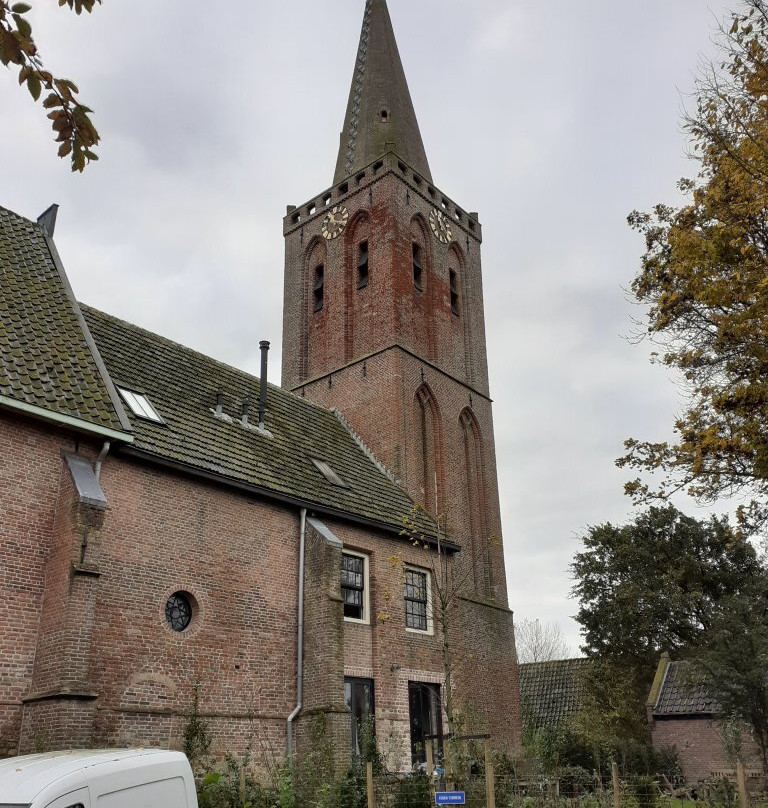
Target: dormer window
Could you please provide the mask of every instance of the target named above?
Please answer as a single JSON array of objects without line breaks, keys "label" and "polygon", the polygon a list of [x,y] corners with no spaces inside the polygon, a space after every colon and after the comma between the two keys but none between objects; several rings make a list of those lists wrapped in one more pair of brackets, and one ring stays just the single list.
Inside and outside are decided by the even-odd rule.
[{"label": "dormer window", "polygon": [[452,314],[459,316],[459,296],[457,274],[452,268],[449,272],[450,294],[450,305]]},{"label": "dormer window", "polygon": [[316,313],[322,310],[324,305],[324,265],[320,264],[315,268],[314,275],[313,295],[314,301],[313,311]]},{"label": "dormer window", "polygon": [[416,289],[420,291],[423,289],[423,275],[422,254],[422,250],[419,244],[413,241],[412,246],[412,256],[413,282]]},{"label": "dormer window", "polygon": [[164,423],[164,421],[154,408],[147,397],[143,394],[125,389],[126,388],[116,387],[119,393],[133,414],[140,418],[157,423]]},{"label": "dormer window", "polygon": [[362,289],[368,285],[369,275],[369,248],[367,240],[360,243],[358,247],[357,276],[357,288]]}]

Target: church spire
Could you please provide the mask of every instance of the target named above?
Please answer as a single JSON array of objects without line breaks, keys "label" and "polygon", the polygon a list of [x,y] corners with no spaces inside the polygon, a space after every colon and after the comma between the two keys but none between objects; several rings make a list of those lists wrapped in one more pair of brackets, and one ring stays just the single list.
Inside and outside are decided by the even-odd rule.
[{"label": "church spire", "polygon": [[431,174],[387,7],[386,0],[367,0],[360,41],[334,179],[335,185],[387,152],[393,151],[426,179],[431,182]]}]

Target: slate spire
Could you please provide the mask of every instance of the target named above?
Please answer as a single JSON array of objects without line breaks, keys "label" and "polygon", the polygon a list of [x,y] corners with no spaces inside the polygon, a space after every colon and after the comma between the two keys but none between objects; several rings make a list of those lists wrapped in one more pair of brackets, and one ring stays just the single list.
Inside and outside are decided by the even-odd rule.
[{"label": "slate spire", "polygon": [[395,38],[386,0],[366,0],[364,19],[353,79],[343,129],[334,180],[335,185],[389,151],[394,152],[427,180],[432,181],[428,162]]}]

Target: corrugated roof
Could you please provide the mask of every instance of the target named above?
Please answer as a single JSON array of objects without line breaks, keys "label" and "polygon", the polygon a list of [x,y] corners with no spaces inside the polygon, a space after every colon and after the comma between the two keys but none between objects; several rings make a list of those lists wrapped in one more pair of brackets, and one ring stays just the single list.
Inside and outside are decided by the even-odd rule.
[{"label": "corrugated roof", "polygon": [[720,712],[718,703],[712,696],[708,694],[703,686],[693,681],[688,670],[688,663],[681,661],[669,662],[653,712],[654,717],[668,716],[699,715],[714,715]]},{"label": "corrugated roof", "polygon": [[535,729],[546,726],[555,726],[576,714],[580,709],[583,690],[583,675],[591,664],[592,660],[581,658],[520,664],[519,669],[520,692],[522,719],[526,729]]},{"label": "corrugated roof", "polygon": [[[248,399],[251,425],[257,420],[259,380],[251,375],[157,335],[81,304],[81,309],[113,382],[118,386],[146,395],[164,421],[160,424],[130,415],[134,437],[133,448],[187,467],[336,512],[397,529],[401,528],[403,517],[411,515],[413,502],[403,490],[378,469],[332,412],[273,385],[268,385],[266,427],[271,437],[241,426],[242,402]],[[328,464],[344,483],[344,488],[329,482],[313,462],[314,458]],[[223,413],[230,421],[214,415],[219,389],[223,394]],[[424,520],[424,531],[432,535],[433,527]]]},{"label": "corrugated roof", "polygon": [[106,429],[122,431],[122,426],[105,379],[100,372],[96,358],[88,343],[66,280],[59,271],[43,231],[39,225],[0,207],[0,395],[20,404],[82,421]]}]

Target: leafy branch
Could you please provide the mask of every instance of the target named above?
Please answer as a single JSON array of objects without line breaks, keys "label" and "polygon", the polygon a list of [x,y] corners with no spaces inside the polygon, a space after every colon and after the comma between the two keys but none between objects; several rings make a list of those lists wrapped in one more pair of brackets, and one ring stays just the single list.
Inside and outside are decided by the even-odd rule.
[{"label": "leafy branch", "polygon": [[[79,88],[69,79],[56,77],[46,69],[33,38],[31,26],[26,16],[32,7],[26,2],[10,3],[6,0],[0,0],[0,62],[10,69],[14,66],[19,68],[18,79],[20,85],[25,85],[33,99],[37,101],[46,93],[42,103],[48,114],[55,137],[55,142],[59,144],[58,153],[60,158],[70,157],[72,171],[82,172],[87,164],[98,159],[93,149],[99,142],[100,137],[90,118],[93,110],[76,100]],[[90,13],[99,0],[58,0],[60,6],[67,6],[79,16],[84,10]]]}]

